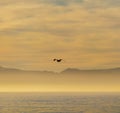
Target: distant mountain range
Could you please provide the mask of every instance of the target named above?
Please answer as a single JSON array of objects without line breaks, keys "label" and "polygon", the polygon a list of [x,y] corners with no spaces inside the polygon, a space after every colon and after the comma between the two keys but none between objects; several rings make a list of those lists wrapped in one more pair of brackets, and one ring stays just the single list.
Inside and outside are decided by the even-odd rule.
[{"label": "distant mountain range", "polygon": [[54,72],[50,71],[37,71],[29,70],[25,70],[13,68],[9,68],[0,66],[0,73],[21,73],[19,74],[24,73],[37,74],[54,74]]},{"label": "distant mountain range", "polygon": [[89,74],[102,73],[106,73],[104,74],[109,73],[120,73],[120,68],[116,68],[106,69],[96,69],[86,70],[82,70],[74,68],[69,68],[61,72],[63,74]]},{"label": "distant mountain range", "polygon": [[[109,73],[107,74],[112,73],[120,73],[120,68],[116,68],[106,69],[98,69],[86,70],[82,70],[75,68],[68,68],[59,73],[60,74],[94,74],[98,73],[96,74],[102,73],[106,73],[104,74]],[[8,68],[0,66],[0,73],[32,73],[41,74],[39,73],[44,74],[55,74],[55,72],[51,71],[39,71],[25,70],[13,68]]]},{"label": "distant mountain range", "polygon": [[8,68],[0,66],[0,72],[11,71],[21,71],[23,70],[12,68]]}]

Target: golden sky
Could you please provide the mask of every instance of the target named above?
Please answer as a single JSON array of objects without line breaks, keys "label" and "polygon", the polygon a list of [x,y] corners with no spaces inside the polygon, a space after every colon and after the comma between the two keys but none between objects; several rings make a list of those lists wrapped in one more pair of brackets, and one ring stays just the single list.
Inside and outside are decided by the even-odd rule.
[{"label": "golden sky", "polygon": [[[120,6],[120,0],[1,0],[0,3],[0,65],[4,66],[24,69],[41,70],[52,70],[56,71],[58,70],[62,70],[69,67],[74,68],[86,69],[97,68],[103,68],[120,67]],[[54,58],[62,58],[65,60],[61,64],[57,64],[51,61]]]}]

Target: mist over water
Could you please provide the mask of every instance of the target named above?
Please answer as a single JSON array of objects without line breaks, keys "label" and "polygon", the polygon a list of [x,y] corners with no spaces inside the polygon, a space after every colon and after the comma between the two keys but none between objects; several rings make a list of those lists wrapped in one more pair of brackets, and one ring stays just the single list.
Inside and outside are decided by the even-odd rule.
[{"label": "mist over water", "polygon": [[110,93],[70,93],[0,93],[0,113],[120,113],[120,94]]}]

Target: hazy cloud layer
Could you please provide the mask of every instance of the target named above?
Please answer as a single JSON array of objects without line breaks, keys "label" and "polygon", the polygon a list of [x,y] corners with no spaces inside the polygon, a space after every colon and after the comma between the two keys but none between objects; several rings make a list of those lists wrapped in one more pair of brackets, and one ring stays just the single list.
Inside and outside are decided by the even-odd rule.
[{"label": "hazy cloud layer", "polygon": [[[1,65],[11,66],[20,68],[31,69],[62,69],[67,67],[90,68],[100,68],[115,67],[120,66],[120,59],[119,61],[120,53],[120,46],[119,44],[120,40],[119,35],[120,37],[120,13],[119,15],[120,9],[120,1],[118,0],[58,0],[5,0],[0,2],[0,8],[1,6],[0,15],[0,61]],[[65,60],[60,66],[55,64],[50,60],[55,57],[65,58]]]}]

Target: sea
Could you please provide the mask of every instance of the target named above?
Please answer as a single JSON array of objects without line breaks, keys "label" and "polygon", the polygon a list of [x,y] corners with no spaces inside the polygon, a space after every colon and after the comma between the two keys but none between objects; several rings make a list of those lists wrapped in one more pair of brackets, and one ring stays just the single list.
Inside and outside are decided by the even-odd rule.
[{"label": "sea", "polygon": [[72,92],[66,93],[58,93],[60,92],[54,93],[42,93],[38,92],[34,93],[28,92],[30,93],[0,93],[0,113],[120,113],[120,93],[70,93]]}]

